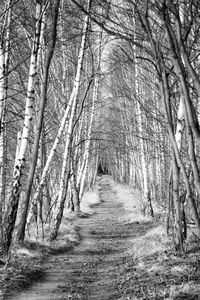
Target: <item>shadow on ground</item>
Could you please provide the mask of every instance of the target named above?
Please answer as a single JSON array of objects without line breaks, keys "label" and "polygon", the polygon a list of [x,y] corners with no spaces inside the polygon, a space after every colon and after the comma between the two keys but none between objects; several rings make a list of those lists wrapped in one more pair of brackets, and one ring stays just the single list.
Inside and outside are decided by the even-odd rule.
[{"label": "shadow on ground", "polygon": [[197,253],[189,253],[184,256],[178,256],[169,251],[158,252],[151,255],[136,257],[130,250],[133,244],[134,240],[145,235],[150,229],[156,226],[155,221],[126,223],[122,217],[126,213],[121,200],[117,196],[108,180],[100,180],[99,189],[99,193],[101,200],[100,204],[96,208],[96,213],[88,218],[80,218],[77,225],[80,231],[81,242],[73,248],[64,253],[51,257],[45,265],[45,279],[31,288],[19,294],[13,296],[9,295],[8,299],[22,300],[24,299],[28,300],[32,299],[37,300],[65,299],[78,300],[105,300],[156,299],[198,299],[200,271],[200,258]]}]

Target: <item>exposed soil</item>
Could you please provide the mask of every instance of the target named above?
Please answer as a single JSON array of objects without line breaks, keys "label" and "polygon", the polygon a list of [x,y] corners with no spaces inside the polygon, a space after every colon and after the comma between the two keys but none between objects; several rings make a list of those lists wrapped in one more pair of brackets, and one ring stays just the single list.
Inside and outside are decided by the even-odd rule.
[{"label": "exposed soil", "polygon": [[[96,300],[155,299],[198,299],[198,293],[200,294],[199,282],[200,270],[199,266],[200,262],[200,256],[197,254],[187,254],[187,256],[181,257],[176,256],[172,253],[159,253],[147,256],[143,259],[135,258],[130,254],[129,249],[132,244],[131,240],[145,234],[151,227],[155,226],[155,222],[136,222],[129,224],[121,220],[125,213],[122,202],[112,189],[110,184],[104,180],[100,182],[99,189],[101,202],[95,209],[96,213],[91,216],[80,219],[78,225],[82,239],[78,245],[68,252],[52,256],[44,266],[46,270],[43,280],[23,292],[13,295],[10,294],[6,299],[25,300],[50,300],[57,299],[88,300],[92,299]],[[189,292],[177,292],[176,287],[180,287],[184,283],[189,283],[193,284]]]}]

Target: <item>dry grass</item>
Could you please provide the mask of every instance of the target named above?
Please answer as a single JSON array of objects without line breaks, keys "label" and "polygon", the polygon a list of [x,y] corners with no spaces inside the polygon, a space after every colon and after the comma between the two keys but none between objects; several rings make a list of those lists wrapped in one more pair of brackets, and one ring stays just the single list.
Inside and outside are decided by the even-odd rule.
[{"label": "dry grass", "polygon": [[194,239],[194,235],[191,231],[187,243],[187,252],[184,256],[172,251],[172,242],[165,235],[163,216],[164,212],[157,205],[153,204],[155,216],[161,216],[153,219],[142,215],[141,204],[141,194],[137,191],[133,191],[126,187],[113,184],[113,188],[116,194],[118,201],[122,202],[127,214],[120,220],[124,223],[132,224],[133,228],[138,228],[139,235],[129,237],[129,243],[128,256],[134,258],[122,266],[122,275],[120,279],[121,289],[127,290],[127,297],[122,299],[166,299],[170,300],[174,299],[181,300],[200,300],[200,284],[199,280],[200,272],[200,261],[198,241]]},{"label": "dry grass", "polygon": [[194,300],[200,300],[200,286],[199,284],[191,283],[185,283],[177,286],[178,285],[173,285],[170,287],[169,296],[168,298],[164,298],[168,300],[176,299],[185,300],[183,299]]},{"label": "dry grass", "polygon": [[[51,228],[48,224],[44,224],[43,237],[42,236],[42,232],[37,230],[35,223],[33,223],[29,230],[28,241],[32,243],[35,243],[43,247],[46,247],[52,249],[56,248],[61,248],[71,246],[71,244],[79,242],[79,232],[78,234],[79,229],[77,226],[77,221],[79,217],[76,213],[72,212],[65,208],[64,211],[61,226],[60,226],[57,240],[53,242],[48,242],[48,238],[50,234]],[[93,206],[98,204],[100,200],[98,196],[97,189],[89,191],[85,193],[81,202],[81,212],[89,215],[94,213]]]},{"label": "dry grass", "polygon": [[41,266],[41,262],[42,262],[44,258],[44,254],[39,251],[31,249],[30,244],[25,244],[24,247],[13,247],[11,256],[8,264],[0,269],[0,295],[4,294],[8,291],[16,289],[20,289],[31,285],[33,281],[36,281],[42,278],[43,274]]},{"label": "dry grass", "polygon": [[94,188],[96,189],[86,192],[83,196],[83,198],[81,202],[81,211],[88,214],[93,214],[95,211],[94,206],[100,203],[100,200],[98,194],[97,188]]},{"label": "dry grass", "polygon": [[169,245],[169,240],[166,238],[163,227],[161,225],[156,228],[154,228],[150,230],[146,233],[140,237],[132,239],[131,240],[132,246],[129,250],[129,253],[135,257],[135,258],[148,256],[155,253],[164,251],[168,249]]},{"label": "dry grass", "polygon": [[[124,207],[126,211],[126,213],[124,216],[124,221],[131,223],[136,222],[147,222],[151,220],[151,218],[142,214],[142,206],[141,195],[140,191],[136,190],[132,190],[125,186],[119,185],[115,186],[113,182],[113,188],[117,195],[117,198],[122,202]],[[155,213],[159,212],[158,211],[158,207],[156,205],[154,208]]]},{"label": "dry grass", "polygon": [[[43,275],[41,264],[48,255],[67,251],[76,245],[80,240],[79,229],[76,225],[77,217],[74,213],[70,213],[65,209],[62,223],[59,231],[57,240],[52,242],[48,241],[50,230],[49,224],[44,224],[44,240],[42,237],[40,230],[39,233],[35,224],[32,225],[26,240],[23,246],[15,245],[12,248],[10,260],[6,269],[4,266],[0,267],[0,297],[10,289],[19,289],[23,287],[27,287],[35,281],[39,280]],[[89,191],[84,194],[81,204],[81,209],[84,214],[93,214],[94,212],[93,206],[99,203],[99,197],[96,189],[93,191]]]},{"label": "dry grass", "polygon": [[[130,238],[130,243],[132,243],[132,248],[129,249],[129,253],[135,257],[147,256],[154,253],[166,250],[169,245],[169,241],[166,237],[164,228],[163,224],[157,223],[158,217],[152,219],[151,217],[143,215],[142,210],[141,193],[136,190],[131,190],[130,188],[112,183],[115,192],[118,199],[118,201],[122,202],[125,209],[126,213],[120,221],[131,224],[131,223],[135,224],[142,223],[141,227],[145,228],[144,233],[141,232],[140,236]],[[154,214],[157,216],[165,214],[157,204],[153,203]]]},{"label": "dry grass", "polygon": [[[196,300],[200,299],[200,285],[199,281],[200,275],[200,263],[199,246],[195,249],[197,242],[188,238],[188,252],[184,255],[179,255],[170,249],[171,243],[165,236],[163,219],[156,217],[163,214],[161,209],[154,204],[155,219],[143,216],[141,206],[141,194],[137,191],[133,191],[126,187],[120,185],[116,185],[110,178],[104,177],[101,181],[103,180],[105,184],[109,181],[117,201],[122,204],[126,212],[126,214],[118,220],[118,223],[124,226],[124,230],[129,230],[130,235],[127,240],[128,248],[122,255],[126,255],[120,263],[117,276],[119,293],[124,293],[121,299],[162,299],[177,300],[179,299]],[[74,245],[79,241],[79,229],[77,225],[78,220],[76,215],[65,210],[62,224],[58,236],[58,240],[52,243],[39,239],[35,228],[32,229],[31,238],[24,248],[13,248],[12,257],[7,269],[6,270],[0,269],[0,288],[0,299],[2,293],[7,289],[27,286],[37,279],[40,279],[43,274],[41,268],[41,263],[47,254],[61,251],[65,251]],[[96,190],[85,192],[81,205],[82,212],[89,215],[95,213],[95,207],[100,201],[98,194],[98,184]],[[49,229],[46,225],[45,232],[45,236],[49,236]]]}]

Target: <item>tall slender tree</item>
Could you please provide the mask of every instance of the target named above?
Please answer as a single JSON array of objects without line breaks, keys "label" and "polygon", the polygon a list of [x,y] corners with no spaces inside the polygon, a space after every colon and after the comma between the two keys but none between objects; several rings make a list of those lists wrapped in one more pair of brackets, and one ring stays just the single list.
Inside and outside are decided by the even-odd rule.
[{"label": "tall slender tree", "polygon": [[18,156],[14,168],[13,177],[13,181],[11,195],[9,202],[7,206],[4,222],[3,235],[3,244],[5,253],[8,253],[11,244],[13,231],[14,229],[17,213],[21,188],[21,182],[26,160],[26,152],[28,145],[28,141],[33,117],[35,94],[35,79],[37,75],[37,63],[39,46],[41,25],[41,18],[43,13],[42,8],[40,1],[36,1],[36,16],[35,31],[32,48],[30,62],[29,76],[28,83],[26,100],[26,104],[24,121],[22,135],[22,139]]},{"label": "tall slender tree", "polygon": [[[71,111],[68,124],[67,125],[67,133],[64,153],[63,156],[63,162],[61,175],[60,182],[58,199],[57,204],[54,215],[54,222],[50,237],[51,240],[56,239],[58,231],[62,218],[65,198],[64,195],[65,185],[68,185],[69,176],[66,176],[69,165],[70,159],[70,147],[72,136],[74,122],[77,105],[79,88],[81,77],[81,71],[83,63],[84,56],[88,30],[89,22],[89,17],[87,14],[84,19],[82,38],[79,52],[77,68],[76,75],[74,80],[74,84],[71,96],[72,101],[71,106]],[[89,13],[91,5],[91,0],[88,0],[87,5],[87,12]],[[79,198],[76,202],[76,210],[79,211]],[[76,186],[73,179],[72,182],[75,190]]]},{"label": "tall slender tree", "polygon": [[[43,69],[41,89],[40,104],[38,117],[33,146],[32,155],[32,160],[27,181],[25,197],[24,198],[24,205],[18,230],[18,239],[21,243],[24,240],[26,223],[27,216],[32,186],[38,158],[39,142],[40,142],[42,127],[43,127],[44,113],[45,108],[47,99],[48,81],[49,74],[49,70],[55,47],[57,35],[57,25],[59,9],[60,0],[56,0],[53,6],[52,28],[51,29],[50,43],[44,64],[43,65]],[[42,38],[40,34],[40,41],[44,36]],[[39,47],[42,47],[41,42]]]}]

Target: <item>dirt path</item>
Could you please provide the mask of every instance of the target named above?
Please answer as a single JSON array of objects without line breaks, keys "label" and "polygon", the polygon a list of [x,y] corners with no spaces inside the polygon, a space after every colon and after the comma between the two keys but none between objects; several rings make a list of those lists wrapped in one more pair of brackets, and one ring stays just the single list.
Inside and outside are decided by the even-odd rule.
[{"label": "dirt path", "polygon": [[[64,254],[50,257],[48,261],[44,264],[45,274],[43,280],[28,289],[16,294],[8,296],[5,300],[55,300],[59,299],[68,300],[148,300],[173,299],[180,300],[200,300],[200,253],[189,252],[183,256],[177,256],[171,251],[151,251],[155,246],[157,235],[154,236],[148,235],[150,231],[160,230],[156,228],[158,223],[155,219],[151,221],[141,222],[134,221],[130,223],[123,221],[126,214],[123,204],[124,202],[123,196],[116,191],[108,177],[103,177],[99,182],[99,191],[101,202],[95,209],[96,213],[88,218],[81,218],[78,222],[82,239],[79,245]],[[162,242],[158,240],[158,245]],[[140,256],[136,255],[140,251]],[[141,238],[143,243],[140,244]],[[133,244],[135,247],[133,252]]]},{"label": "dirt path", "polygon": [[137,236],[139,233],[137,228],[134,229],[131,225],[122,224],[119,220],[125,213],[123,206],[115,193],[111,188],[110,184],[104,180],[100,182],[99,191],[101,202],[95,209],[96,213],[88,218],[82,218],[79,222],[82,240],[79,245],[69,252],[64,254],[52,257],[46,264],[46,275],[44,281],[36,284],[31,288],[7,299],[23,300],[24,299],[28,300],[74,299],[80,299],[84,300],[95,299],[101,300],[106,299],[119,299],[117,278],[120,265],[126,257],[126,250],[128,247],[128,240],[131,234]]}]

